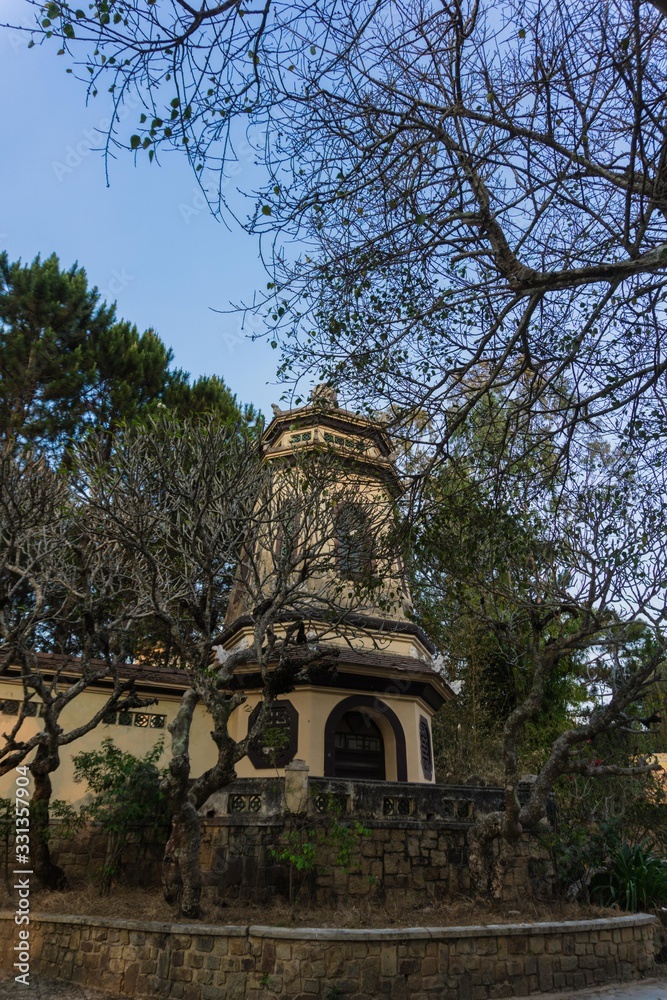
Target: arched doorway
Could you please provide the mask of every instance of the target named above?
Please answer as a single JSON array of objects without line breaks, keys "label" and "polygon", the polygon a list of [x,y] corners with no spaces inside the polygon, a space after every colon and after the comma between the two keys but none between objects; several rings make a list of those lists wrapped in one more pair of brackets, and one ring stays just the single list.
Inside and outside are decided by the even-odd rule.
[{"label": "arched doorway", "polygon": [[[394,711],[377,697],[359,694],[346,697],[334,707],[329,716],[325,725],[324,740],[324,777],[340,777],[337,768],[337,749],[343,751],[344,747],[337,748],[336,741],[339,725],[348,714],[357,713],[372,724],[381,739],[383,758],[383,777],[377,777],[371,774],[348,774],[347,777],[368,777],[375,780],[388,780],[407,781],[407,760],[405,735],[401,724]],[[361,735],[351,733],[347,727],[340,731],[352,735]]]},{"label": "arched doorway", "polygon": [[348,711],[339,721],[334,732],[334,777],[341,778],[385,780],[385,757],[384,742],[379,728],[369,716],[359,711]]}]

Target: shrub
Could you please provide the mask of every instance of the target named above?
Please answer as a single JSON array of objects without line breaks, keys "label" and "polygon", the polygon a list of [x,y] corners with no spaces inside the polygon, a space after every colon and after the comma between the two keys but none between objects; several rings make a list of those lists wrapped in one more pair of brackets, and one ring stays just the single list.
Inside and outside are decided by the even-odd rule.
[{"label": "shrub", "polygon": [[589,889],[592,902],[607,906],[617,906],[622,909],[635,912],[667,903],[667,862],[653,852],[653,846],[649,843],[633,845],[622,844],[611,851],[609,864],[606,870],[595,873],[590,880]]},{"label": "shrub", "polygon": [[157,764],[165,746],[162,739],[142,757],[137,757],[118,748],[109,737],[102,741],[100,749],[78,754],[73,758],[75,767],[75,782],[85,781],[93,794],[93,801],[84,808],[86,817],[101,826],[107,835],[107,847],[105,860],[101,873],[100,894],[108,894],[113,880],[120,870],[122,857],[132,832],[142,838],[146,831],[160,828],[169,824],[164,798],[159,786],[164,773],[158,769]]}]

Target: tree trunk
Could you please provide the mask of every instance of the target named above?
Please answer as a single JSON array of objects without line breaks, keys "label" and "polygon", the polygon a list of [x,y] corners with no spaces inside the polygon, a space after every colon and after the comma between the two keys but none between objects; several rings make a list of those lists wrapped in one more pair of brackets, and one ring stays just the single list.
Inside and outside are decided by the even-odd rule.
[{"label": "tree trunk", "polygon": [[504,813],[489,813],[468,830],[468,862],[472,889],[474,894],[487,899],[498,898],[499,880],[499,874],[496,867],[496,852],[493,848],[501,835],[501,831]]},{"label": "tree trunk", "polygon": [[[507,830],[504,813],[498,812],[486,815],[468,831],[470,883],[475,894],[485,899],[520,905],[535,898],[550,898],[553,890],[553,868],[547,852],[536,837],[534,830],[522,831],[516,836],[513,823]],[[530,869],[535,862],[539,869]]]},{"label": "tree trunk", "polygon": [[164,896],[167,902],[174,903],[180,898],[180,909],[184,917],[195,919],[201,915],[202,879],[200,857],[200,845],[201,841],[200,822],[194,803],[188,799],[172,817],[171,833],[165,849],[162,865],[162,882]]},{"label": "tree trunk", "polygon": [[111,889],[114,878],[118,873],[121,857],[126,844],[127,836],[125,832],[116,831],[108,834],[106,851],[104,865],[100,881],[100,895],[105,896],[110,894]]},{"label": "tree trunk", "polygon": [[52,791],[50,773],[56,769],[59,763],[58,756],[39,746],[34,762],[30,766],[34,787],[30,810],[30,835],[31,867],[43,887],[50,889],[61,890],[66,887],[67,881],[64,871],[52,862],[48,843],[49,829],[49,808]]},{"label": "tree trunk", "polygon": [[174,904],[180,899],[182,916],[197,918],[200,914],[200,904],[202,880],[199,857],[200,841],[200,823],[193,796],[188,790],[190,772],[189,739],[194,710],[199,698],[194,689],[190,688],[184,692],[176,717],[168,727],[172,737],[172,755],[162,789],[166,795],[172,818],[171,833],[166,845],[162,863],[162,884],[165,901]]}]

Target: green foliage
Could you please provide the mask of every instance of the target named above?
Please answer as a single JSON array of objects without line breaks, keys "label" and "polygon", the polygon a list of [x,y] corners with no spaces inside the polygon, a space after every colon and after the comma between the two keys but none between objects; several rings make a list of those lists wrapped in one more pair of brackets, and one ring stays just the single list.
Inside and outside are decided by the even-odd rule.
[{"label": "green foliage", "polygon": [[116,318],[115,306],[102,302],[97,288],[89,288],[85,271],[76,264],[63,270],[55,253],[43,260],[39,256],[30,264],[10,262],[5,252],[0,255],[0,380],[3,388],[0,404],[0,433],[4,439],[60,456],[66,447],[92,429],[109,432],[122,425],[136,422],[159,406],[167,406],[182,417],[213,412],[226,422],[256,421],[256,414],[250,407],[242,417],[234,397],[218,377],[200,378],[190,385],[187,373],[170,368],[173,355],[151,328],[141,334],[133,324]]},{"label": "green foliage", "polygon": [[112,880],[119,873],[123,853],[133,833],[141,840],[146,831],[164,828],[168,823],[166,803],[159,786],[165,773],[156,766],[164,749],[162,738],[142,757],[138,757],[117,747],[111,738],[104,738],[99,749],[79,753],[73,757],[75,782],[86,782],[93,795],[92,802],[85,807],[85,818],[100,825],[107,835],[107,854],[101,874],[101,891],[104,895],[110,891]]},{"label": "green foliage", "polygon": [[[59,823],[58,833],[60,837],[70,839],[74,837],[85,825],[87,821],[87,817],[85,809],[78,809],[69,803],[62,800],[55,800],[50,802],[48,806],[49,820],[57,820]],[[51,829],[47,828],[45,835],[46,839],[49,839]]]},{"label": "green foliage", "polygon": [[[290,903],[295,904],[307,876],[317,868],[327,864],[347,872],[351,862],[353,853],[362,839],[370,836],[372,832],[356,820],[349,823],[340,820],[336,803],[330,802],[329,807],[330,817],[326,828],[304,827],[288,831],[286,839],[286,846],[281,849],[270,849],[271,855],[274,859],[288,864],[290,873]],[[294,880],[295,872],[303,877],[295,893]]]},{"label": "green foliage", "polygon": [[595,873],[590,880],[589,891],[592,902],[607,906],[617,906],[622,909],[635,912],[667,904],[667,861],[653,852],[653,846],[649,841],[642,844],[631,845],[624,843],[612,849],[607,870]]},{"label": "green foliage", "polygon": [[284,726],[268,725],[262,732],[261,736],[258,742],[264,754],[267,766],[275,767],[278,759],[280,755],[289,743],[290,737],[290,732]]},{"label": "green foliage", "polygon": [[[423,515],[415,527],[412,588],[418,620],[440,648],[447,651],[447,673],[460,687],[457,703],[444,706],[434,721],[434,749],[439,780],[497,782],[502,780],[501,732],[506,719],[531,689],[538,652],[552,637],[577,627],[564,615],[549,616],[549,605],[559,592],[563,538],[554,531],[551,516],[560,488],[550,447],[542,447],[517,463],[512,473],[500,482],[494,472],[504,442],[503,431],[517,401],[494,394],[473,408],[468,424],[452,441],[452,462],[429,477],[424,489]],[[543,702],[539,714],[525,725],[518,748],[523,771],[538,771],[552,743],[571,721],[573,709],[587,697],[580,676],[580,656],[571,653],[558,659],[546,678]],[[522,428],[516,438],[528,437],[528,427]]]},{"label": "green foliage", "polygon": [[502,749],[502,736],[500,730],[500,720],[483,711],[477,700],[475,688],[469,683],[464,683],[458,698],[454,701],[445,703],[432,720],[433,753],[437,780],[441,782],[460,784],[471,783],[497,785],[503,782]]},{"label": "green foliage", "polygon": [[[555,788],[555,830],[542,838],[551,854],[561,895],[587,899],[591,877],[609,864],[612,853],[623,843],[633,849],[650,841],[663,855],[667,854],[667,789],[658,771],[632,777],[585,778],[575,775],[562,777]],[[613,747],[609,741],[602,742],[595,752],[605,754],[609,762],[628,763],[628,753]]]}]

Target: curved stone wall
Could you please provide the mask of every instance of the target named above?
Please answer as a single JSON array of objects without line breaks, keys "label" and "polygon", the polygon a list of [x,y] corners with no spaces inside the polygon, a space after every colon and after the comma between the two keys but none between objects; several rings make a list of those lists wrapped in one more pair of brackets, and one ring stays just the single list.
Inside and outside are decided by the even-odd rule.
[{"label": "curved stone wall", "polygon": [[[268,1000],[279,997],[304,1000],[351,996],[358,1000],[375,1000],[380,997],[395,1000],[482,1000],[596,985],[644,976],[652,970],[655,918],[641,914],[608,919],[546,923],[434,928],[364,929],[317,929],[152,923],[85,917],[35,915],[31,917],[31,972],[103,989],[120,996],[173,998],[179,1000]],[[12,975],[13,947],[18,937],[13,913],[0,913],[0,972]]]}]

